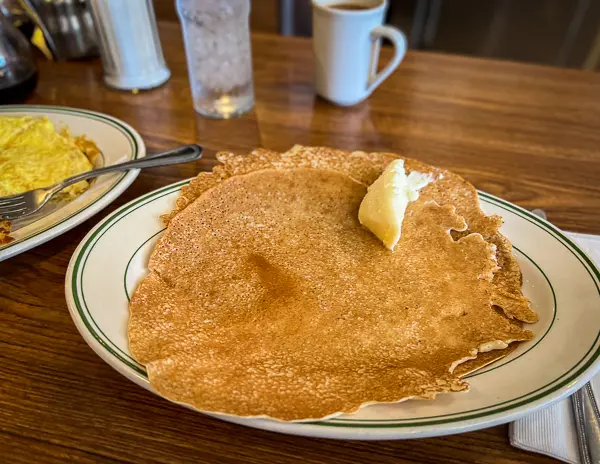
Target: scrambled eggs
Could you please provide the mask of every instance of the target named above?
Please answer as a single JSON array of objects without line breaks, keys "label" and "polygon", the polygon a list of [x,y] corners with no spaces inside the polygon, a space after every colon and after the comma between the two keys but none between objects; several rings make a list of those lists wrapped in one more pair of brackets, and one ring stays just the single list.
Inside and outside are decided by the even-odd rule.
[{"label": "scrambled eggs", "polygon": [[[61,133],[57,132],[52,122],[45,117],[39,118],[25,117],[0,117],[0,197],[20,193],[37,188],[49,186],[75,175],[92,169],[92,164],[86,155],[88,150],[90,156],[95,156],[99,152],[93,143],[83,137],[77,138],[72,137],[66,130]],[[86,180],[64,189],[64,193],[74,197],[83,191],[89,186]]]}]

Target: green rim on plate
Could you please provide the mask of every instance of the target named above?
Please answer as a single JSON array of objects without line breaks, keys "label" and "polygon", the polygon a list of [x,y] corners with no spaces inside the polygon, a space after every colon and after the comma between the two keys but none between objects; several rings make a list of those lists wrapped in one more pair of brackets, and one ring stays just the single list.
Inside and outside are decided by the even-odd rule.
[{"label": "green rim on plate", "polygon": [[[389,428],[422,427],[475,419],[508,411],[534,402],[576,381],[579,376],[594,363],[600,355],[600,331],[583,357],[566,372],[538,389],[516,398],[485,407],[454,413],[425,417],[417,419],[351,419],[337,418],[304,423],[314,425],[332,427]],[[96,244],[105,233],[122,219],[143,206],[160,198],[178,191],[190,181],[185,180],[147,194],[119,209],[100,224],[81,246],[75,260],[71,280],[71,290],[76,309],[89,333],[101,344],[108,353],[141,376],[146,378],[146,372],[142,366],[110,340],[96,324],[87,306],[82,280],[88,256]],[[586,270],[600,297],[600,273],[582,250],[571,240],[552,225],[523,209],[517,206],[488,194],[479,191],[480,200],[489,203],[519,216],[546,232],[573,254]],[[536,266],[550,285],[554,303],[554,314],[550,326],[531,349],[543,339],[551,329],[559,309],[556,305],[556,297],[555,292],[548,278],[539,265],[519,249],[518,251]],[[130,258],[123,277],[125,282],[126,273],[133,257],[141,247],[163,230],[155,233],[141,244]],[[125,296],[129,297],[124,283]]]},{"label": "green rim on plate", "polygon": [[[50,112],[55,113],[81,116],[108,124],[122,132],[127,138],[131,147],[132,157],[128,160],[134,160],[138,158],[139,154],[139,145],[133,133],[129,127],[123,124],[118,120],[96,112],[66,107],[35,105],[8,105],[10,106],[0,107],[0,113],[11,113],[20,112],[29,113],[33,112],[42,113],[46,113]],[[61,224],[79,214],[85,211],[99,201],[110,192],[119,186],[126,176],[128,172],[124,172],[119,177],[117,181],[102,195],[92,202],[59,221],[49,225],[41,230],[37,230],[26,236],[20,238],[3,247],[0,247],[0,251],[4,252],[25,241],[35,237]]]}]

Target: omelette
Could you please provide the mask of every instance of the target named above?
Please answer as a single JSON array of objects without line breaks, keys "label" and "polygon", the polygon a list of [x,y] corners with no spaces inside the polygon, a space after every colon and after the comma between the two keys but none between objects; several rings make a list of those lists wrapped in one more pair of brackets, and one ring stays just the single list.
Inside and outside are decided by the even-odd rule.
[{"label": "omelette", "polygon": [[[50,120],[44,117],[36,118],[26,117],[0,117],[0,197],[16,194],[37,188],[50,186],[72,176],[92,169],[92,164],[86,155],[77,144],[74,138],[67,133],[58,133]],[[64,189],[63,193],[72,196],[78,195],[89,186],[86,180]]]},{"label": "omelette", "polygon": [[[66,128],[59,132],[47,117],[36,118],[28,116],[21,117],[0,117],[0,197],[17,194],[38,188],[50,186],[72,176],[92,169],[96,158],[100,152],[95,143],[84,136],[73,137]],[[86,180],[65,188],[60,194],[59,198],[67,199],[75,197],[87,189],[89,185]],[[8,243],[13,240],[10,236],[11,224],[7,221],[0,219],[0,245]]]},{"label": "omelette", "polygon": [[[152,388],[170,400],[205,411],[245,417],[266,417],[289,421],[319,419],[352,412],[372,403],[395,403],[413,398],[434,399],[438,394],[467,391],[470,387],[463,375],[501,357],[517,343],[534,337],[522,324],[536,322],[537,315],[521,292],[521,274],[509,241],[499,233],[501,218],[483,214],[474,187],[452,172],[387,153],[348,152],[326,148],[296,146],[284,154],[259,149],[247,155],[218,154],[220,164],[210,173],[200,173],[182,192],[173,211],[162,216],[168,227],[152,251],[148,266],[149,272],[131,297],[128,333],[131,352],[146,367]],[[408,173],[419,172],[431,179],[406,207],[400,237],[391,251],[359,221],[359,209],[369,188],[392,162],[401,158]]]}]

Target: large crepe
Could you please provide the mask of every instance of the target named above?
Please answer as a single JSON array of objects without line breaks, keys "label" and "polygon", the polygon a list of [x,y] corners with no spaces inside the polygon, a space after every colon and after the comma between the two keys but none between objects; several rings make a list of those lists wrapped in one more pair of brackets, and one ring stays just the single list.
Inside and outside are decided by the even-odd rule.
[{"label": "large crepe", "polygon": [[520,321],[534,322],[537,317],[520,291],[520,273],[508,241],[499,234],[500,219],[482,214],[474,188],[455,174],[407,159],[405,168],[431,174],[437,179],[422,190],[420,198],[409,205],[397,249],[393,254],[357,222],[358,208],[367,188],[397,155],[355,152],[297,146],[283,155],[260,149],[246,156],[218,155],[223,164],[209,173],[201,173],[182,193],[175,210],[164,218],[169,227],[156,246],[148,265],[150,272],[135,291],[130,306],[129,337],[132,354],[147,368],[151,385],[165,397],[207,411],[244,416],[265,416],[283,420],[315,419],[355,411],[367,403],[400,401],[410,398],[433,398],[438,393],[467,390],[468,384],[455,369],[465,361],[476,363],[477,352],[507,347],[510,342],[531,339],[532,333],[522,328]]}]

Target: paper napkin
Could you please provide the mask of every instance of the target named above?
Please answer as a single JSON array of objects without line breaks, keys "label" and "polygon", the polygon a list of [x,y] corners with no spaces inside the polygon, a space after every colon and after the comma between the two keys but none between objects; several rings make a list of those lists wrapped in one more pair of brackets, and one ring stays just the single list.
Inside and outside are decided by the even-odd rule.
[{"label": "paper napkin", "polygon": [[[579,450],[575,425],[575,421],[570,398],[567,398],[544,409],[531,414],[510,424],[509,433],[511,444],[518,448],[547,455],[569,463],[580,464]],[[588,255],[596,264],[600,265],[600,236],[572,233],[567,233]],[[600,398],[600,374],[590,381],[597,398]]]}]

